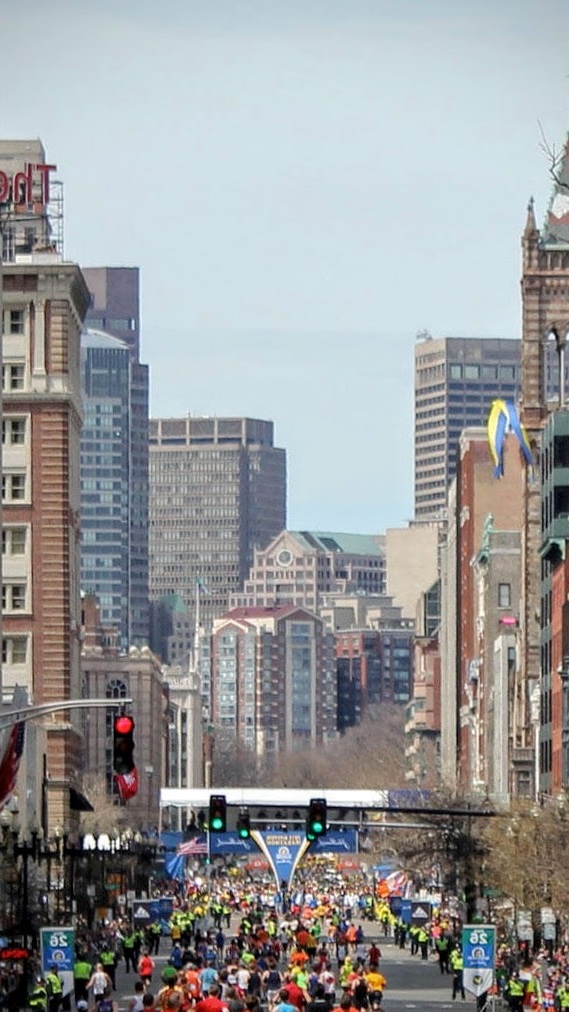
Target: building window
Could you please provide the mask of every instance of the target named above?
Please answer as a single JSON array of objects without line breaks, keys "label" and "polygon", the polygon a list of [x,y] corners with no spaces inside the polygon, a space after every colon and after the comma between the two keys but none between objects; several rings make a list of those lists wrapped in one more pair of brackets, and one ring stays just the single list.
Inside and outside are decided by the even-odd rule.
[{"label": "building window", "polygon": [[464,378],[467,380],[474,380],[479,379],[480,371],[480,367],[477,365],[464,365]]},{"label": "building window", "polygon": [[22,501],[26,499],[26,477],[25,473],[17,473],[13,474],[2,474],[2,501],[6,503]]},{"label": "building window", "polygon": [[23,363],[7,363],[2,365],[2,381],[3,391],[7,392],[11,392],[24,389],[25,371],[25,367]]},{"label": "building window", "polygon": [[498,588],[498,606],[502,608],[511,608],[511,585],[508,583],[499,583]]},{"label": "building window", "polygon": [[2,663],[10,665],[21,665],[26,663],[27,655],[27,645],[28,641],[26,636],[8,636],[2,638]]},{"label": "building window", "polygon": [[2,612],[24,611],[26,608],[26,585],[21,583],[16,584],[2,584]]},{"label": "building window", "polygon": [[25,474],[6,474],[2,476],[2,498],[3,502],[7,502],[20,501],[25,499]]},{"label": "building window", "polygon": [[9,319],[8,332],[11,334],[24,334],[24,309],[13,309],[9,311]]},{"label": "building window", "polygon": [[462,379],[462,366],[458,364],[454,364],[450,366],[450,379]]},{"label": "building window", "polygon": [[106,698],[117,699],[126,698],[127,694],[127,687],[125,683],[122,679],[115,678],[108,681],[106,688]]},{"label": "building window", "polygon": [[2,445],[22,445],[25,443],[26,429],[26,419],[23,417],[8,417],[2,419]]},{"label": "building window", "polygon": [[7,527],[2,530],[2,555],[21,555],[25,554],[26,546],[26,527]]}]

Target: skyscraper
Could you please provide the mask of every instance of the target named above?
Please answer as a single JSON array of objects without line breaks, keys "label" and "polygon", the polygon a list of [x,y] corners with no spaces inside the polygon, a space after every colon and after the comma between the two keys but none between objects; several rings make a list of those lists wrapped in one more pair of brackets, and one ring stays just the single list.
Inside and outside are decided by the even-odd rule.
[{"label": "skyscraper", "polygon": [[415,452],[415,519],[443,519],[446,513],[447,488],[456,471],[459,436],[464,428],[485,424],[491,402],[496,398],[517,399],[521,381],[520,366],[520,344],[519,340],[471,338],[447,338],[433,339],[427,335],[415,347],[415,407],[414,428]]},{"label": "skyscraper", "polygon": [[252,564],[254,549],[263,547],[286,526],[286,452],[273,446],[273,422],[247,418],[220,418],[187,417],[150,420],[150,596],[154,602],[169,594],[179,594],[193,612],[196,601],[196,584],[199,580],[205,590],[201,597],[201,621],[208,629],[213,619],[227,610],[230,594],[240,588]]},{"label": "skyscraper", "polygon": [[91,304],[86,322],[92,329],[82,340],[82,377],[85,406],[85,424],[82,440],[81,476],[82,480],[82,551],[81,584],[84,591],[96,593],[99,598],[103,623],[118,627],[121,648],[148,643],[149,633],[148,578],[148,439],[149,383],[148,366],[139,362],[139,268],[85,268],[84,274],[91,293]]}]

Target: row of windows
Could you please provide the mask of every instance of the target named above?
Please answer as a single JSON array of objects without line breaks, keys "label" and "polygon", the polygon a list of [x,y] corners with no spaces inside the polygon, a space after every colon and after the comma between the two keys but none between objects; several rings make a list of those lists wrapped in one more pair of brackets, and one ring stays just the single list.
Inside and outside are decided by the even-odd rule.
[{"label": "row of windows", "polygon": [[473,380],[482,378],[491,380],[498,378],[503,381],[513,381],[517,378],[518,370],[514,365],[491,366],[474,364],[451,364],[449,368],[449,375],[451,379],[460,379]]}]

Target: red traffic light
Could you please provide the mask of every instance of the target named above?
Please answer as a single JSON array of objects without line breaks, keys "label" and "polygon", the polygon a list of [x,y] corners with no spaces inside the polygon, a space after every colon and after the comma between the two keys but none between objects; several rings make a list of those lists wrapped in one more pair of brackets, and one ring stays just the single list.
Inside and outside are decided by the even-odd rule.
[{"label": "red traffic light", "polygon": [[115,718],[114,725],[115,733],[125,735],[132,733],[134,729],[134,721],[132,717],[127,715],[122,715]]}]

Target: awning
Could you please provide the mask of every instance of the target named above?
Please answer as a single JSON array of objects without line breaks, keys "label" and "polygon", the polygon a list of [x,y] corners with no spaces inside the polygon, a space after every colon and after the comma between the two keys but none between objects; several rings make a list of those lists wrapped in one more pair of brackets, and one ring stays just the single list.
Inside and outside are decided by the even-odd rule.
[{"label": "awning", "polygon": [[71,810],[83,812],[94,812],[94,807],[86,797],[86,796],[74,787],[70,787],[70,806]]}]

